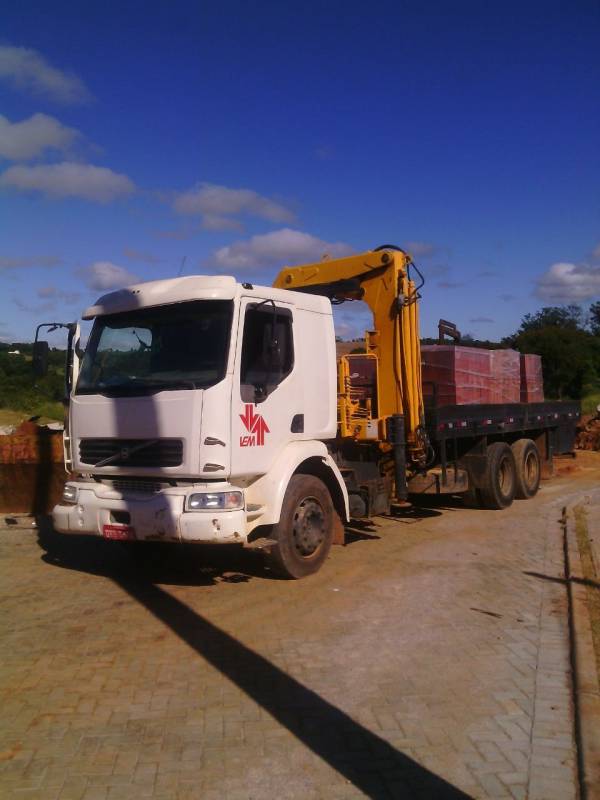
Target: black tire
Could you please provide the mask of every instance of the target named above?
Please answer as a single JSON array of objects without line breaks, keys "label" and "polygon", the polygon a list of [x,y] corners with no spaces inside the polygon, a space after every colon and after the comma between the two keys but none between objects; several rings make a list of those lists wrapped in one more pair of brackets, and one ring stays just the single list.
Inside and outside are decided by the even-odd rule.
[{"label": "black tire", "polygon": [[327,557],[332,543],[334,509],[330,494],[323,482],[314,476],[297,474],[292,476],[285,494],[279,523],[273,527],[271,536],[278,543],[270,547],[268,557],[274,569],[283,577],[297,579],[313,574],[320,568]]},{"label": "black tire", "polygon": [[535,496],[539,488],[541,476],[541,462],[538,449],[533,441],[529,439],[520,439],[512,444],[512,450],[516,466],[515,498],[520,499],[528,499]]},{"label": "black tire", "polygon": [[515,496],[516,478],[516,470],[515,461],[511,447],[503,442],[496,442],[487,447],[487,462],[484,486],[479,490],[484,509],[502,509],[511,505]]}]

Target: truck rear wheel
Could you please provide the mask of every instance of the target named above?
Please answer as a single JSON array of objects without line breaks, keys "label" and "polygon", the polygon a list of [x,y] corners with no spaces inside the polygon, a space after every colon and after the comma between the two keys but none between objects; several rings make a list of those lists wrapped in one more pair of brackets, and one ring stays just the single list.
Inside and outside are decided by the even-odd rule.
[{"label": "truck rear wheel", "polygon": [[313,476],[297,474],[292,476],[285,494],[279,523],[274,526],[271,536],[277,543],[270,548],[269,558],[275,570],[284,577],[298,579],[314,573],[321,567],[329,552],[332,543],[334,507],[329,492],[321,480]]},{"label": "truck rear wheel", "polygon": [[519,499],[528,499],[534,496],[537,492],[539,488],[541,475],[541,466],[539,452],[534,442],[529,439],[520,439],[512,444],[512,451],[514,456],[516,468],[515,497]]},{"label": "truck rear wheel", "polygon": [[480,491],[480,496],[484,507],[490,509],[502,509],[511,505],[515,496],[516,480],[516,472],[515,459],[511,447],[503,442],[495,442],[487,447],[487,463],[484,484]]}]

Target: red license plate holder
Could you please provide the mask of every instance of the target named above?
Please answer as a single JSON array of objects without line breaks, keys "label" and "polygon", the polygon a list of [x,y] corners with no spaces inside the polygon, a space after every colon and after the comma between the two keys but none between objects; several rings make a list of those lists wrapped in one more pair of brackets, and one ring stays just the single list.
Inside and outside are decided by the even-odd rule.
[{"label": "red license plate holder", "polygon": [[103,537],[107,539],[122,541],[136,540],[135,530],[132,526],[112,524],[105,524],[103,527]]}]

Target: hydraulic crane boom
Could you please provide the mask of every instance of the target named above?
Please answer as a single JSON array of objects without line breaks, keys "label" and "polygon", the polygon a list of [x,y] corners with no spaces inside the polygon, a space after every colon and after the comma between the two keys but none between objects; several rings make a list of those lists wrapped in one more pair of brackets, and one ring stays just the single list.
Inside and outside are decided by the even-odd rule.
[{"label": "hydraulic crane boom", "polygon": [[[377,369],[377,418],[380,423],[379,440],[386,440],[385,423],[393,415],[403,415],[409,460],[415,465],[424,465],[427,444],[422,434],[423,416],[423,403],[418,311],[418,288],[410,275],[411,259],[404,251],[388,245],[379,249],[348,257],[282,269],[273,283],[274,287],[325,295],[334,303],[355,300],[361,300],[367,303],[373,315],[374,329],[365,333],[366,352],[376,357]],[[340,385],[340,404],[344,402],[343,389]]]}]

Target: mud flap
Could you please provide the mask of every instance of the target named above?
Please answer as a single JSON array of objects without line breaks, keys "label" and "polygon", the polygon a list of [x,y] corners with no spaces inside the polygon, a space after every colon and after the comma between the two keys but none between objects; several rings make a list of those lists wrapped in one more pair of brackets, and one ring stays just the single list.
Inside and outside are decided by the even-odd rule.
[{"label": "mud flap", "polygon": [[333,534],[332,545],[345,545],[345,529],[341,519],[338,513],[334,510],[333,519]]}]

